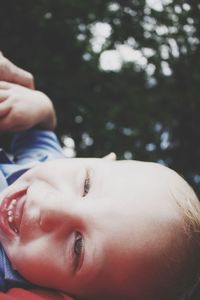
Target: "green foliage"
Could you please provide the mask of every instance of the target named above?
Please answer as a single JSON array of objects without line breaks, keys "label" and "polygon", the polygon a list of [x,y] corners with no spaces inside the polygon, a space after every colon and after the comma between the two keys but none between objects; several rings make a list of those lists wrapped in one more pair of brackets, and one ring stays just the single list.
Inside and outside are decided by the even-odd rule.
[{"label": "green foliage", "polygon": [[[184,1],[179,0],[169,1],[163,1],[163,9],[154,9],[148,6],[144,0],[118,0],[114,1],[96,0],[75,1],[65,0],[28,0],[10,0],[0,2],[0,34],[1,50],[17,64],[31,71],[35,76],[37,88],[42,90],[50,96],[54,103],[57,111],[59,122],[57,131],[59,135],[68,134],[75,139],[77,156],[101,156],[110,151],[115,151],[120,158],[129,157],[142,160],[161,161],[185,176],[194,186],[198,186],[200,179],[200,120],[199,116],[200,106],[199,96],[200,92],[200,6],[196,0]],[[141,65],[136,62],[125,63],[120,71],[116,72],[102,70],[99,66],[99,59],[103,51],[116,48],[120,44],[127,44],[135,50],[140,51],[146,59],[145,64]],[[99,51],[95,51],[91,41],[93,37],[92,28],[99,21],[110,25],[111,33]],[[88,144],[84,139],[85,133],[91,138]]]}]

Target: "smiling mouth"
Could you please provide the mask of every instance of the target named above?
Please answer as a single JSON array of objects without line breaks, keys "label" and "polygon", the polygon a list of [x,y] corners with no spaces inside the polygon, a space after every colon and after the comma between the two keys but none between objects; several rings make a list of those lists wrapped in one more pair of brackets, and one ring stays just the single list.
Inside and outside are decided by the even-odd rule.
[{"label": "smiling mouth", "polygon": [[9,236],[14,234],[15,235],[20,233],[20,227],[23,214],[23,212],[25,201],[25,196],[27,189],[25,189],[15,193],[4,198],[0,207],[0,214],[1,212],[0,219],[0,226],[6,234],[10,235]]}]

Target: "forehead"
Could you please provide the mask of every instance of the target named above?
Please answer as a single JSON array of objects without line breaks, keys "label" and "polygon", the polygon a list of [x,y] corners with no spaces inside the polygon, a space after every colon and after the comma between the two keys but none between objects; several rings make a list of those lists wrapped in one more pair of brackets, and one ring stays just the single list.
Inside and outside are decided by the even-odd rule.
[{"label": "forehead", "polygon": [[34,168],[29,172],[25,173],[24,178],[29,180],[33,180],[37,177],[49,178],[52,182],[58,180],[62,181],[66,187],[73,184],[73,179],[80,176],[79,175],[84,168],[91,169],[91,182],[94,183],[94,191],[96,192],[96,196],[99,197],[105,194],[109,197],[109,201],[113,201],[116,205],[120,202],[132,204],[157,206],[161,205],[169,205],[170,198],[169,184],[169,180],[171,176],[171,170],[156,163],[151,163],[136,161],[109,161],[101,159],[89,158],[76,158],[74,159],[61,159],[41,164],[39,167]]},{"label": "forehead", "polygon": [[174,205],[174,200],[171,196],[171,191],[169,187],[170,178],[176,178],[173,173],[175,173],[167,168],[155,163],[151,163],[136,161],[109,161],[101,159],[85,158],[76,158],[74,159],[60,159],[44,163],[24,174],[22,178],[28,181],[34,181],[38,177],[46,180],[53,185],[59,182],[59,185],[63,185],[63,189],[71,188],[76,181],[80,179],[83,170],[87,169],[91,170],[90,174],[91,180],[91,188],[92,196],[96,199],[94,203],[98,202],[102,198],[107,198],[107,200],[115,209],[119,208],[131,214],[137,210],[139,216],[139,212],[149,215],[153,212],[154,213],[164,211]]},{"label": "forehead", "polygon": [[137,161],[116,161],[105,163],[101,161],[99,171],[102,172],[105,179],[108,183],[110,190],[116,198],[120,198],[116,195],[122,197],[123,201],[129,200],[135,203],[139,202],[142,204],[159,205],[164,204],[162,205],[168,204],[172,200],[171,197],[169,187],[169,179],[174,176],[174,172],[167,168],[161,165],[154,163],[145,162]]}]

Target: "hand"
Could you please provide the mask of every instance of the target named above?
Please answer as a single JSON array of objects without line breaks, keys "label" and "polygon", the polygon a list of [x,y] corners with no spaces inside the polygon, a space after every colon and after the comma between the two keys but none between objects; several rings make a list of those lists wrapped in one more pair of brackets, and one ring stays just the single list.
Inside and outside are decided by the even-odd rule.
[{"label": "hand", "polygon": [[2,52],[0,52],[0,80],[6,81],[22,85],[29,88],[34,89],[34,79],[31,73],[28,72],[20,68],[13,64],[13,63],[3,56]]},{"label": "hand", "polygon": [[4,81],[0,81],[0,131],[18,131],[25,130],[37,125],[45,129],[52,130],[56,127],[56,118],[54,109],[52,103],[48,97],[44,93],[34,90],[29,89],[25,87]]}]

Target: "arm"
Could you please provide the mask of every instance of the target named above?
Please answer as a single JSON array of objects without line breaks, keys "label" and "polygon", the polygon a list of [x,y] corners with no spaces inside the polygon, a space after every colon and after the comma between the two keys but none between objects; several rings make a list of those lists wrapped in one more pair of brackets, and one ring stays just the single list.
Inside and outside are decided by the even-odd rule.
[{"label": "arm", "polygon": [[19,164],[23,164],[50,159],[63,157],[63,153],[56,136],[52,131],[56,125],[56,117],[53,105],[49,98],[41,92],[33,90],[14,84],[0,81],[0,131],[18,132],[13,136],[11,151],[14,161]]},{"label": "arm", "polygon": [[[0,131],[18,131],[18,133],[14,136],[12,144],[12,152],[14,160],[18,163],[24,163],[38,160],[42,160],[46,157],[53,158],[63,157],[63,153],[56,136],[53,132],[47,130],[53,130],[56,125],[56,117],[53,105],[48,97],[41,92],[24,87],[26,85],[24,81],[25,77],[30,79],[30,73],[24,72],[15,66],[6,59],[0,54],[0,80],[5,80],[5,79],[16,82],[19,77],[19,73],[24,76],[20,78],[23,79],[23,86],[4,81],[0,81]],[[29,80],[32,88],[33,86],[33,81]],[[37,128],[29,129],[37,125]],[[16,76],[17,71],[18,75]]]},{"label": "arm", "polygon": [[20,68],[15,65],[2,54],[2,52],[0,52],[0,80],[6,81],[19,84],[29,88],[34,89],[34,79],[31,73],[28,72]]},{"label": "arm", "polygon": [[17,132],[13,138],[11,151],[14,161],[19,164],[23,164],[50,159],[64,157],[63,152],[56,136],[52,131],[56,125],[56,118],[53,106],[49,98],[41,92],[33,90],[14,84],[6,82],[0,82],[0,131],[8,131]]},{"label": "arm", "polygon": [[5,57],[3,55],[0,51],[0,131],[16,131],[25,130],[37,125],[45,129],[53,130],[56,125],[56,118],[54,109],[52,104],[49,98],[44,94],[38,91],[33,90],[34,86],[34,80],[32,74],[20,68],[15,65]]}]

